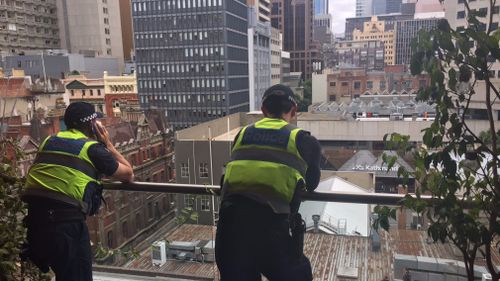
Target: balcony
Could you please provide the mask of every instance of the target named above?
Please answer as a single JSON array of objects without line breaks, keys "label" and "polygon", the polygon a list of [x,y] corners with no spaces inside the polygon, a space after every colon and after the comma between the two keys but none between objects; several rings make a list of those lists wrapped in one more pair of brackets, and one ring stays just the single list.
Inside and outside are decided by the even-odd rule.
[{"label": "balcony", "polygon": [[[404,268],[408,268],[413,280],[465,280],[465,268],[459,251],[450,243],[433,242],[426,234],[426,220],[403,208],[399,209],[397,220],[390,221],[391,229],[388,233],[382,230],[377,235],[371,228],[371,215],[374,205],[400,206],[404,194],[385,194],[354,190],[353,192],[327,191],[320,185],[319,192],[303,193],[301,211],[307,227],[304,244],[304,252],[311,262],[314,280],[348,280],[379,281],[386,277],[390,280],[401,280]],[[196,250],[192,252],[186,251],[178,255],[167,254],[167,258],[162,265],[152,265],[152,246],[153,241],[166,240],[172,245],[176,243],[198,243],[215,239],[215,230],[214,221],[217,221],[219,187],[211,185],[137,182],[128,184],[106,183],[105,190],[129,198],[133,197],[124,194],[141,193],[145,192],[155,194],[169,193],[177,195],[175,209],[179,215],[191,197],[191,203],[197,214],[196,219],[186,221],[180,225],[164,223],[164,227],[153,233],[137,248],[138,256],[110,264],[94,265],[94,280],[111,280],[105,278],[120,278],[124,280],[156,280],[153,278],[170,278],[174,280],[218,280],[219,276],[216,265],[213,261],[213,248],[202,255],[193,254]],[[480,280],[486,271],[484,258],[479,257],[475,259],[476,280]],[[500,255],[497,250],[492,261],[500,269]],[[320,220],[316,225],[311,217],[315,214],[320,215]],[[332,186],[346,183],[339,180],[326,184]],[[432,198],[423,196],[424,200],[432,204]],[[199,253],[205,253],[202,247]]]}]

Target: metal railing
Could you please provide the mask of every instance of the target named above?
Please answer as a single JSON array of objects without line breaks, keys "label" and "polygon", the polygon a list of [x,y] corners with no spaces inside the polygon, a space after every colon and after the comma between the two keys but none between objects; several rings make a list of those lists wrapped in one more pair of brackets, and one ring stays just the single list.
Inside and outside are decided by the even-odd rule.
[{"label": "metal railing", "polygon": [[[135,182],[130,183],[106,182],[104,185],[106,190],[145,192],[153,192],[172,193],[206,195],[220,195],[220,187],[213,185],[199,185],[189,184],[167,183]],[[369,204],[392,205],[402,205],[402,200],[407,194],[368,193],[327,192],[303,192],[301,196],[302,200],[311,201],[336,202],[347,203]],[[433,203],[434,199],[430,196],[422,195],[421,198],[431,204]]]}]

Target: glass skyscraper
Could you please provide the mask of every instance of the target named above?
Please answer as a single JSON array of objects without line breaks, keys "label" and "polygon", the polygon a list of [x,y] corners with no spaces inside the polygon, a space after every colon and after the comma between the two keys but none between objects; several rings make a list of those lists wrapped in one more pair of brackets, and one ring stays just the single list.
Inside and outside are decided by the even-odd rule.
[{"label": "glass skyscraper", "polygon": [[314,0],[314,15],[321,15],[328,14],[329,10],[329,0]]}]

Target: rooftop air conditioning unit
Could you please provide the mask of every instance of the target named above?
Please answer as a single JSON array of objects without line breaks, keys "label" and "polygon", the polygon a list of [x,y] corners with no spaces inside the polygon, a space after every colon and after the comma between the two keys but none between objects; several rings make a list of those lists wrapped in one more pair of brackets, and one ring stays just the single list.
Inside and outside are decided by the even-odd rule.
[{"label": "rooftop air conditioning unit", "polygon": [[166,252],[166,242],[164,241],[157,241],[152,244],[152,260],[153,266],[157,266],[160,267],[165,264],[167,259]]},{"label": "rooftop air conditioning unit", "polygon": [[491,281],[492,279],[491,274],[487,273],[483,273],[481,281]]}]

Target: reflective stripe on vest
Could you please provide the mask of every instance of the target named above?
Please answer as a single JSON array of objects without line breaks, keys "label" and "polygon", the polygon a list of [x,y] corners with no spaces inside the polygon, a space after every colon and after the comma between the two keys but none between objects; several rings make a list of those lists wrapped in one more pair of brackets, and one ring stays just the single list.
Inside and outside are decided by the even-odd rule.
[{"label": "reflective stripe on vest", "polygon": [[47,189],[61,193],[78,200],[82,200],[86,188],[89,183],[94,182],[99,184],[98,172],[92,163],[88,155],[88,151],[89,147],[97,142],[92,140],[88,140],[84,134],[77,130],[71,130],[58,133],[56,136],[48,137],[41,145],[37,156],[34,163],[28,173],[26,183],[26,188],[38,188]]},{"label": "reflective stripe on vest", "polygon": [[276,210],[288,208],[298,183],[304,179],[307,168],[307,164],[302,158],[296,146],[296,135],[301,130],[280,119],[265,118],[253,125],[243,128],[233,148],[231,160],[227,165],[224,180],[224,192],[246,194],[253,198],[261,198],[257,200],[270,205]]}]

